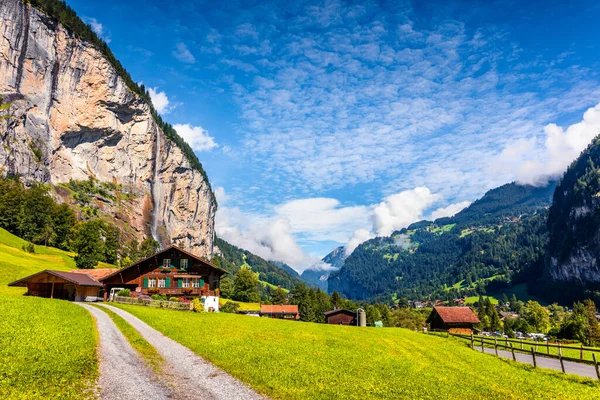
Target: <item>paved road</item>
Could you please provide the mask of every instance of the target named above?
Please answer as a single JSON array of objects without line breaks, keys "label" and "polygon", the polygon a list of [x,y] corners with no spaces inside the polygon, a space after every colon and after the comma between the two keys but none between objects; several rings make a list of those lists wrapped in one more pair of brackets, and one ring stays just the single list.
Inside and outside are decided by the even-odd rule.
[{"label": "paved road", "polygon": [[[566,373],[588,377],[594,379],[598,379],[594,366],[568,361],[563,361]],[[538,367],[562,371],[559,359],[551,358],[542,356],[536,353],[536,361]],[[522,353],[515,351],[515,356],[518,362],[533,365],[533,358],[531,354]],[[500,357],[507,358],[512,360],[512,352],[504,350],[498,349],[498,354]],[[485,348],[485,353],[495,354],[495,350],[492,348]],[[476,346],[475,349],[481,351],[481,347]]]},{"label": "paved road", "polygon": [[184,399],[205,399],[216,400],[225,399],[248,400],[266,399],[225,372],[219,369],[194,353],[189,349],[167,337],[129,313],[118,308],[104,304],[99,304],[113,311],[122,317],[131,325],[153,346],[166,361],[168,365],[164,370],[176,393],[176,397]]},{"label": "paved road", "polygon": [[94,316],[99,334],[99,372],[100,400],[114,400],[125,399],[129,400],[142,399],[155,400],[171,398],[173,393],[167,384],[160,381],[132,347],[107,314],[100,310],[87,304],[75,303],[85,308]]}]

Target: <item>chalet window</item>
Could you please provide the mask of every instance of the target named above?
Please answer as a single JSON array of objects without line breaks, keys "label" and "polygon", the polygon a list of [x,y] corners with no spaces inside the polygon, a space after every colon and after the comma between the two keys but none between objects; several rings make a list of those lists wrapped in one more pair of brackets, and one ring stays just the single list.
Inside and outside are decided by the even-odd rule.
[{"label": "chalet window", "polygon": [[180,268],[183,269],[187,269],[188,267],[188,259],[180,259]]},{"label": "chalet window", "polygon": [[158,281],[158,287],[161,288],[165,288],[166,286],[166,279],[164,278],[159,278]]},{"label": "chalet window", "polygon": [[163,259],[163,268],[170,268],[171,264],[171,259]]},{"label": "chalet window", "polygon": [[200,286],[200,282],[199,278],[193,278],[192,281],[192,287],[195,288],[199,288]]},{"label": "chalet window", "polygon": [[148,281],[148,287],[151,288],[156,288],[156,279],[152,278],[149,278]]},{"label": "chalet window", "polygon": [[183,278],[183,287],[185,288],[189,288],[190,286],[190,278]]}]

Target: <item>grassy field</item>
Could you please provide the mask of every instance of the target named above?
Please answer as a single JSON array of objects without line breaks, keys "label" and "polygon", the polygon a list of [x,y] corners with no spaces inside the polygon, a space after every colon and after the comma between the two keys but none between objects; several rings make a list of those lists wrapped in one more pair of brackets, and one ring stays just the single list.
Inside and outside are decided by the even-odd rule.
[{"label": "grassy field", "polygon": [[[43,270],[48,269],[63,271],[68,271],[76,268],[74,260],[74,254],[55,248],[35,245],[35,253],[26,252],[21,248],[28,242],[0,228],[0,293],[4,293],[23,294],[26,290],[25,288],[15,287],[8,287],[7,284],[11,282]],[[103,263],[99,263],[98,268],[113,268],[115,266]]]},{"label": "grassy field", "polygon": [[219,301],[220,307],[229,301],[231,301],[240,304],[240,306],[239,310],[248,310],[253,311],[260,310],[260,303],[255,303],[241,302],[228,299],[220,298],[219,297]]},{"label": "grassy field", "polygon": [[266,395],[281,399],[333,399],[337,398],[364,399],[470,398],[477,399],[597,399],[600,387],[591,381],[572,377],[567,378],[551,372],[544,372],[475,352],[461,341],[430,336],[398,328],[361,328],[257,318],[231,314],[195,313],[178,313],[176,319],[171,311],[135,306],[119,306],[132,313],[173,339],[181,343]]},{"label": "grassy field", "polygon": [[80,399],[93,397],[90,390],[94,389],[94,383],[98,373],[96,355],[97,335],[92,318],[88,311],[74,304],[60,300],[53,300],[0,293],[0,399]]}]

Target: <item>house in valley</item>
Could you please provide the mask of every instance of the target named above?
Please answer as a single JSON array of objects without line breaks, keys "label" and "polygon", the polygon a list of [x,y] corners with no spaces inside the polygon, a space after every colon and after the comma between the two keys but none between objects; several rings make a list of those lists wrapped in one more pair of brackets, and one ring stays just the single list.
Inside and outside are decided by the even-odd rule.
[{"label": "house in valley", "polygon": [[357,312],[345,309],[340,308],[325,312],[324,314],[327,320],[327,324],[346,325],[350,325],[357,326]]},{"label": "house in valley", "polygon": [[260,312],[260,316],[263,317],[283,319],[292,320],[299,320],[300,318],[299,310],[297,305],[261,305]]},{"label": "house in valley", "polygon": [[170,297],[198,297],[202,299],[206,310],[219,311],[219,290],[220,278],[228,272],[205,260],[174,246],[172,246],[153,255],[121,269],[101,269],[79,270],[68,272],[46,270],[11,283],[8,286],[20,286],[27,287],[29,295],[78,301],[88,301],[107,300],[107,296],[112,288],[119,288],[130,289],[133,293],[149,295],[156,294],[166,295]]},{"label": "house in valley", "polygon": [[220,278],[228,272],[201,258],[194,255],[176,246],[171,246],[149,257],[128,266],[100,279],[105,289],[105,299],[111,288],[124,288],[140,294],[150,295],[157,294],[178,297],[182,296],[191,297],[198,297],[202,299],[206,310],[218,311],[219,307],[218,303]]},{"label": "house in valley", "polygon": [[471,334],[475,330],[474,325],[481,323],[477,317],[469,307],[453,307],[435,306],[426,321],[429,324],[432,331],[446,331],[452,333]]},{"label": "house in valley", "polygon": [[102,298],[103,285],[97,280],[86,274],[60,271],[45,270],[18,280],[8,284],[8,286],[17,287],[27,287],[27,294],[32,296],[77,301],[96,301]]}]

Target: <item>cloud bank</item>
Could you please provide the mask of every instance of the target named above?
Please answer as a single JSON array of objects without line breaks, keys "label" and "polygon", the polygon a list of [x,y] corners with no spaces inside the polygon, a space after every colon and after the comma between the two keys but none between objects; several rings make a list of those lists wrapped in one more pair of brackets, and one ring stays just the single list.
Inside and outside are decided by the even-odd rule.
[{"label": "cloud bank", "polygon": [[173,126],[177,132],[190,146],[193,150],[198,152],[207,151],[212,149],[218,146],[213,137],[211,137],[207,131],[200,126],[192,126],[189,124],[176,124]]}]

